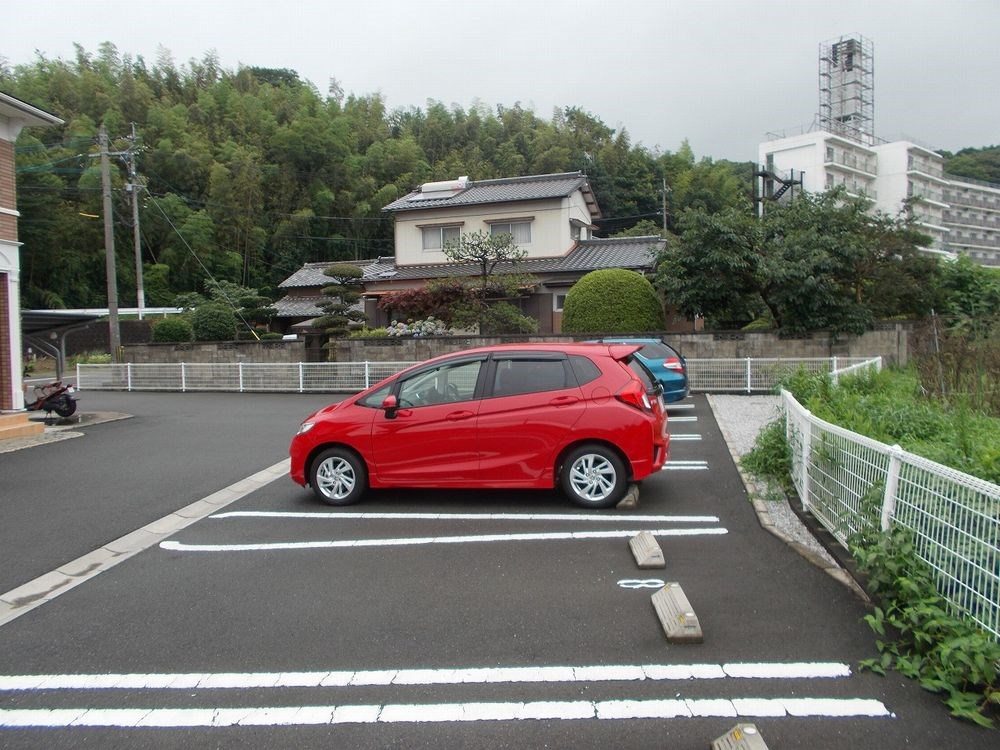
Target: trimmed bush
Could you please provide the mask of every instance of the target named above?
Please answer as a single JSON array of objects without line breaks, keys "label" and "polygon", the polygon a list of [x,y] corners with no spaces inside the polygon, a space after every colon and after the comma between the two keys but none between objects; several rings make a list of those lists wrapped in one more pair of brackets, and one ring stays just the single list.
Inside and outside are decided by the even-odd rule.
[{"label": "trimmed bush", "polygon": [[568,292],[564,306],[562,328],[565,333],[625,333],[663,330],[664,326],[664,317],[661,303],[651,283],[639,273],[623,269],[604,269],[591,272],[582,277]]},{"label": "trimmed bush", "polygon": [[190,342],[194,337],[194,332],[191,323],[184,317],[172,316],[156,320],[152,326],[152,341],[162,343],[175,343]]},{"label": "trimmed bush", "polygon": [[224,305],[210,303],[196,307],[190,319],[196,341],[230,341],[236,339],[236,319],[232,309]]},{"label": "trimmed bush", "polygon": [[534,334],[538,332],[538,323],[535,319],[525,315],[514,305],[508,302],[499,302],[488,307],[482,315],[481,332],[484,335],[522,334]]}]

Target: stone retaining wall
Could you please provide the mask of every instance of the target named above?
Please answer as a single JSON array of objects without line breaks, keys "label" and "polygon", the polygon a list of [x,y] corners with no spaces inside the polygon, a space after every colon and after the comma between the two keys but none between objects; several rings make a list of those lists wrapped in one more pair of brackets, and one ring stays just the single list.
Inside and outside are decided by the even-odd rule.
[{"label": "stone retaining wall", "polygon": [[[818,332],[792,337],[784,336],[771,332],[725,332],[663,333],[661,338],[690,359],[870,357],[883,356],[887,364],[907,364],[913,344],[914,326],[909,323],[892,323],[858,336]],[[147,344],[125,346],[124,362],[136,363],[175,362],[247,362],[278,363],[316,361],[321,352],[307,351],[305,341],[200,342],[184,344]],[[523,342],[568,342],[596,337],[552,334],[539,336],[452,337],[344,339],[333,342],[331,353],[333,360],[343,362],[378,361],[419,361],[450,352],[486,345]]]}]

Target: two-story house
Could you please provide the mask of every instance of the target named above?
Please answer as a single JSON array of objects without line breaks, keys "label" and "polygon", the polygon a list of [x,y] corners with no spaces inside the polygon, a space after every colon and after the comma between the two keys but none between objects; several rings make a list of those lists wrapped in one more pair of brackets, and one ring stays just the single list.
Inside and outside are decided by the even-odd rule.
[{"label": "two-story house", "polygon": [[[394,217],[395,257],[360,262],[365,272],[365,310],[370,326],[384,326],[389,320],[377,304],[379,298],[390,292],[422,286],[432,279],[479,274],[476,264],[450,262],[444,252],[445,245],[469,232],[508,233],[526,255],[516,266],[502,264],[496,270],[529,274],[538,281],[531,293],[519,302],[524,313],[538,320],[540,333],[561,332],[562,309],[568,290],[585,274],[596,269],[621,268],[649,274],[665,241],[658,237],[596,239],[592,235],[601,213],[586,174],[577,172],[476,181],[463,177],[451,181],[427,183],[383,208]],[[280,285],[289,295],[277,303],[279,320],[289,312],[306,313],[305,303],[316,298],[325,282],[322,272],[330,263],[308,264]]]}]

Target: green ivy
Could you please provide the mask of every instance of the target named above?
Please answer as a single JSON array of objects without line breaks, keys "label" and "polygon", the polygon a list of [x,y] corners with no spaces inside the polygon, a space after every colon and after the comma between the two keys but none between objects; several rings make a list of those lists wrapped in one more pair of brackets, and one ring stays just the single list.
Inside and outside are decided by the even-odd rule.
[{"label": "green ivy", "polygon": [[868,590],[880,603],[865,620],[879,638],[876,642],[881,657],[860,662],[860,667],[884,675],[889,668],[918,681],[927,690],[943,695],[952,715],[991,728],[1000,698],[1000,645],[970,620],[960,617],[936,590],[933,571],[919,560],[910,532],[898,529],[876,541],[860,539],[851,550],[862,572],[868,576]]}]

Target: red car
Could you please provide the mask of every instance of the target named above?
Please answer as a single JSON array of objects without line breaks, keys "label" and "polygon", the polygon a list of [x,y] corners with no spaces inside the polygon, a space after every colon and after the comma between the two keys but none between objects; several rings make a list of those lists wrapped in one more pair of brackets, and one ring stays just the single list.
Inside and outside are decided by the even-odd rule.
[{"label": "red car", "polygon": [[623,497],[630,481],[638,481],[659,470],[669,456],[669,438],[660,387],[635,354],[640,346],[608,344],[514,344],[485,347],[442,356],[411,367],[352,397],[326,407],[304,420],[290,447],[291,478],[300,485],[310,485],[320,501],[337,506],[357,502],[368,487],[543,489],[560,485],[572,501],[587,508],[611,507]]}]

